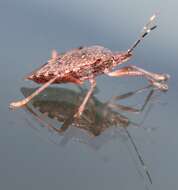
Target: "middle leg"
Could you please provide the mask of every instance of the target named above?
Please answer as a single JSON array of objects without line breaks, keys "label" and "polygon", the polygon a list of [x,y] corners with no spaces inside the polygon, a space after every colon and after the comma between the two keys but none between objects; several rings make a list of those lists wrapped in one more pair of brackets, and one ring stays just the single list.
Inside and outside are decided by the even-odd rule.
[{"label": "middle leg", "polygon": [[96,83],[95,79],[91,78],[93,79],[90,79],[91,86],[84,99],[82,103],[78,109],[77,113],[74,115],[75,118],[79,118],[82,114],[85,108],[88,101],[91,96],[96,85]]}]

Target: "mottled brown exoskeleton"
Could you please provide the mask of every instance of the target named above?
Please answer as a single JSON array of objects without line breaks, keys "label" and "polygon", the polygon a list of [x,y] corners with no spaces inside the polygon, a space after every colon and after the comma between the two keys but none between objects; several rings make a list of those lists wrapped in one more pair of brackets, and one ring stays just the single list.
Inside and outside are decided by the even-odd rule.
[{"label": "mottled brown exoskeleton", "polygon": [[74,117],[80,117],[82,113],[85,108],[86,104],[92,93],[96,85],[95,77],[99,75],[104,74],[115,77],[128,76],[142,76],[146,77],[151,84],[157,88],[161,90],[167,90],[168,86],[164,83],[170,76],[166,74],[160,74],[149,72],[135,66],[127,66],[122,68],[118,70],[113,71],[114,67],[123,63],[130,59],[135,48],[146,35],[157,26],[152,24],[156,17],[156,14],[149,18],[149,22],[144,26],[143,31],[138,39],[127,51],[123,52],[113,52],[103,47],[99,46],[82,47],[68,51],[62,54],[59,54],[55,51],[52,52],[52,56],[50,60],[43,66],[26,77],[27,79],[32,80],[37,83],[44,84],[42,86],[28,97],[20,101],[10,103],[10,108],[15,108],[20,107],[28,103],[33,97],[37,95],[41,92],[51,84],[60,83],[67,83],[69,82],[82,85],[85,80],[90,80],[91,86],[79,108]]}]

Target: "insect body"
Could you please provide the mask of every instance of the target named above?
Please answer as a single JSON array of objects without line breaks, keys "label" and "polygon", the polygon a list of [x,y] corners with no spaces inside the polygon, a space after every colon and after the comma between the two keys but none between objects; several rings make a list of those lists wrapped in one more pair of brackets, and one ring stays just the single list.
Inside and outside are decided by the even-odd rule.
[{"label": "insect body", "polygon": [[30,101],[33,97],[37,95],[41,92],[51,84],[58,83],[66,83],[71,82],[77,84],[82,84],[86,80],[90,80],[91,86],[83,101],[74,117],[80,117],[85,107],[87,102],[91,95],[96,85],[95,77],[99,75],[104,74],[115,77],[128,76],[142,76],[146,77],[151,84],[157,88],[161,90],[167,90],[168,88],[164,82],[170,77],[166,74],[160,74],[149,72],[135,66],[130,66],[124,67],[118,70],[113,71],[114,67],[121,64],[125,62],[132,57],[132,53],[135,48],[146,35],[152,30],[156,28],[156,25],[152,26],[153,21],[157,15],[153,15],[149,20],[149,22],[145,25],[144,30],[137,41],[131,46],[131,48],[124,52],[114,52],[101,46],[82,47],[74,49],[62,54],[59,54],[55,51],[52,52],[52,56],[50,60],[43,66],[26,77],[27,79],[32,80],[38,83],[44,84],[36,91],[28,97],[20,101],[11,103],[10,107],[14,108],[23,106]]},{"label": "insect body", "polygon": [[83,82],[84,80],[88,80],[97,76],[98,75],[111,71],[112,68],[120,63],[129,59],[131,55],[132,54],[126,53],[118,53],[120,54],[115,53],[115,54],[110,51],[110,50],[100,46],[92,46],[90,47],[81,47],[70,51],[65,53],[62,55],[58,55],[57,52],[53,51],[52,54],[52,59],[45,65],[38,70],[34,72],[28,76],[26,78],[34,81],[38,83],[44,83],[48,81],[52,78],[56,76],[58,76],[58,78],[53,82],[55,83],[70,82],[79,83],[79,84]]}]

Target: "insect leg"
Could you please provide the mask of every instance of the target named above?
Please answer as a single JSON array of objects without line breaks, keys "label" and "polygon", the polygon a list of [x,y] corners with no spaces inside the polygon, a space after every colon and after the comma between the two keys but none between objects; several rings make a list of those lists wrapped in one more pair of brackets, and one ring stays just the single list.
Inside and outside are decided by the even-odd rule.
[{"label": "insect leg", "polygon": [[91,86],[84,99],[77,112],[74,116],[74,117],[79,118],[82,114],[88,101],[92,94],[96,85],[96,83],[95,79],[91,78],[93,79],[90,79]]},{"label": "insect leg", "polygon": [[115,96],[112,97],[110,101],[113,101],[111,102],[120,100],[124,99],[129,98],[135,95],[143,92],[148,90],[149,88],[150,90],[151,85],[147,85],[146,87],[143,87],[136,90],[125,93],[121,95]]},{"label": "insect leg", "polygon": [[[113,108],[117,110],[126,111],[126,112],[139,113],[143,111],[148,103],[151,99],[152,95],[153,97],[154,90],[152,89],[146,97],[143,104],[140,108],[136,108],[129,106],[122,105],[120,104],[116,104],[114,101],[115,100],[120,100],[122,96],[123,97],[125,95],[129,94],[129,93],[119,96],[114,97],[114,98],[112,101],[112,99],[107,103],[108,107]],[[136,94],[140,92],[143,92],[141,91],[146,89],[147,88],[143,88],[141,89],[140,89],[136,91],[134,91],[132,95],[134,95],[134,93]],[[146,87],[148,88],[151,86]],[[126,97],[124,98],[129,98],[127,97]],[[130,93],[132,93],[131,91]]]},{"label": "insect leg", "polygon": [[145,70],[135,66],[126,66],[128,67],[124,67],[118,70],[108,73],[106,73],[110,76],[116,77],[129,76],[143,76],[147,78],[152,85],[161,90],[167,90],[168,88],[169,87],[165,84],[161,82],[168,80],[167,79],[169,78],[169,75],[165,74],[160,74],[149,72]]},{"label": "insect leg", "polygon": [[10,108],[16,108],[24,106],[26,104],[33,98],[40,93],[45,89],[51,84],[59,77],[57,76],[53,78],[46,83],[34,92],[29,96],[22,100],[15,102],[10,103]]}]

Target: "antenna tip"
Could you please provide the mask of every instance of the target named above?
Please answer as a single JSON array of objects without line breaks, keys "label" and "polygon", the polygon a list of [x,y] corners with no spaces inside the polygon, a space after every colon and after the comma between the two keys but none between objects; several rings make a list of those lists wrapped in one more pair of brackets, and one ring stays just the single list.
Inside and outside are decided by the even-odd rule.
[{"label": "antenna tip", "polygon": [[151,23],[160,13],[158,12],[160,11],[156,11],[150,18]]},{"label": "antenna tip", "polygon": [[153,14],[150,18],[151,23],[154,19],[155,19],[157,15],[155,14]]}]

